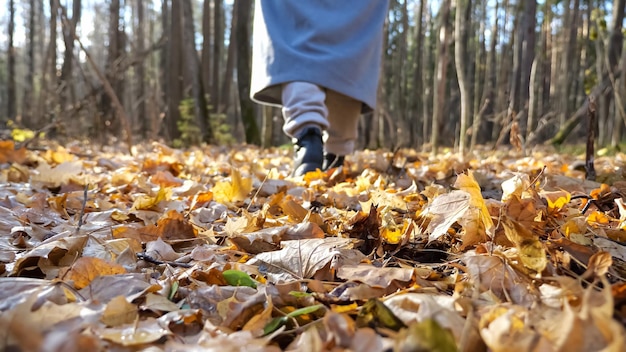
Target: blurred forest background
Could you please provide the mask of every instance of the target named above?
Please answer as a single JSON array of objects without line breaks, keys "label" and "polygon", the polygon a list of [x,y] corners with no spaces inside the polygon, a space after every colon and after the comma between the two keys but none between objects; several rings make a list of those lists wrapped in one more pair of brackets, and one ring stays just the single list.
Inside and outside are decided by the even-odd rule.
[{"label": "blurred forest background", "polygon": [[[249,98],[252,28],[254,0],[105,0],[0,0],[0,129],[24,128],[47,131],[48,138],[89,140],[103,144],[161,139],[179,147],[204,142],[225,144],[243,142],[267,146],[288,143],[281,130],[280,110],[256,105]],[[602,146],[618,146],[625,138],[625,113],[626,81],[620,73],[626,70],[623,25],[626,0],[480,0],[392,0],[384,29],[385,47],[377,110],[362,118],[360,146],[370,148],[410,147],[432,151],[443,145],[464,152],[479,144],[504,145],[515,139],[522,144],[581,142],[588,131],[587,114],[588,97],[593,97],[597,110],[597,142]]]}]

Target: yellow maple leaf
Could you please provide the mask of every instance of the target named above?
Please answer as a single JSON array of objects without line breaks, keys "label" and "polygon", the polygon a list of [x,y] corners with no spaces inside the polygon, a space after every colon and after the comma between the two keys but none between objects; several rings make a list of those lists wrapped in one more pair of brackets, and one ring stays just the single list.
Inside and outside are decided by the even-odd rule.
[{"label": "yellow maple leaf", "polygon": [[216,183],[212,190],[214,199],[218,202],[223,203],[231,203],[245,200],[252,189],[252,178],[243,178],[238,169],[233,168],[231,171],[231,178],[230,182],[226,181],[221,181]]},{"label": "yellow maple leaf", "polygon": [[566,191],[555,191],[549,192],[545,191],[540,194],[547,200],[548,206],[548,210],[552,212],[553,211],[557,211],[561,210],[564,206],[570,202],[571,198],[571,194]]},{"label": "yellow maple leaf", "polygon": [[491,216],[483,198],[480,187],[473,175],[471,170],[466,174],[459,174],[455,183],[453,186],[470,194],[469,206],[470,208],[459,221],[465,232],[463,238],[463,247],[465,248],[474,244],[482,242],[486,240],[486,236],[493,237],[494,231],[494,225]]},{"label": "yellow maple leaf", "polygon": [[131,209],[134,210],[147,210],[152,209],[158,205],[162,201],[171,199],[172,193],[171,188],[167,188],[161,187],[155,196],[153,197],[146,195],[140,196],[135,200]]}]

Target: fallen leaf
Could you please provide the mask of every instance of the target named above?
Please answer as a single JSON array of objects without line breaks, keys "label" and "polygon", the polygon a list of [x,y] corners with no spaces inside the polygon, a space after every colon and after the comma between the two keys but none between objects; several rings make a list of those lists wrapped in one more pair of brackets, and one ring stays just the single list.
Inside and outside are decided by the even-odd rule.
[{"label": "fallen leaf", "polygon": [[110,275],[122,274],[126,272],[124,268],[120,265],[108,262],[98,258],[90,257],[81,257],[71,266],[67,272],[63,273],[62,278],[66,280],[70,280],[74,282],[74,287],[81,289],[88,286],[96,277]]}]

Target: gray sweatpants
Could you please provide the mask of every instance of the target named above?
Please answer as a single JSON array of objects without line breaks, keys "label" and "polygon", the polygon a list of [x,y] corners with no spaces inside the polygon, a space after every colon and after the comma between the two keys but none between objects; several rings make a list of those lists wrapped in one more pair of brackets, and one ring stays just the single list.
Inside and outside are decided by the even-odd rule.
[{"label": "gray sweatpants", "polygon": [[313,125],[320,127],[324,132],[325,152],[337,155],[349,155],[354,151],[355,141],[358,135],[358,122],[361,112],[362,102],[332,90],[307,82],[290,82],[282,85],[282,100],[283,106],[282,111],[284,119],[283,131],[289,136],[293,138],[306,127]]}]

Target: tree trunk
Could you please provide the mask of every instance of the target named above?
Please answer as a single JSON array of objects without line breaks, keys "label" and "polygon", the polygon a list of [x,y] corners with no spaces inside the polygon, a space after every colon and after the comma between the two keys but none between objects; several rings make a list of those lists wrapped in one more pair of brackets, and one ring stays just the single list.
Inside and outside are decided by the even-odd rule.
[{"label": "tree trunk", "polygon": [[[411,101],[411,109],[416,117],[420,115],[424,102],[424,88],[422,74],[423,76],[423,51],[425,51],[423,33],[423,23],[424,11],[426,0],[420,0],[420,4],[417,8],[417,13],[415,19],[416,24],[415,26],[416,30],[415,35],[416,40],[414,56],[415,58],[415,66],[413,79],[414,91]],[[417,139],[419,135],[419,119],[413,118],[414,121],[411,125],[411,135],[414,140],[411,147],[414,147],[417,143]],[[426,119],[426,115],[422,115],[421,119]],[[423,144],[426,141],[422,140]]]},{"label": "tree trunk", "polygon": [[62,66],[60,79],[58,85],[60,94],[61,108],[64,110],[69,110],[69,106],[73,105],[76,99],[73,80],[73,70],[74,44],[74,38],[77,25],[80,20],[81,12],[81,0],[74,0],[72,3],[72,16],[68,22],[68,28],[63,27],[63,36],[65,48],[64,57]]},{"label": "tree trunk", "polygon": [[467,61],[467,47],[465,39],[468,24],[467,21],[468,13],[471,13],[471,6],[469,0],[456,0],[455,29],[454,28],[455,50],[455,61],[456,71],[461,98],[460,128],[459,133],[459,154],[464,155],[465,153],[467,130],[471,108],[470,84],[469,84],[466,73],[468,68]]},{"label": "tree trunk", "polygon": [[234,7],[231,23],[229,41],[223,84],[221,88],[222,96],[219,102],[219,106],[216,113],[226,113],[230,106],[231,91],[232,87],[234,69],[237,53],[236,25],[238,20],[237,16],[238,14]]},{"label": "tree trunk", "polygon": [[180,115],[179,106],[182,99],[183,84],[182,57],[182,46],[183,42],[181,18],[182,19],[181,5],[179,0],[173,0],[171,4],[170,24],[168,42],[168,63],[167,68],[168,72],[167,85],[167,122],[169,138],[173,140],[180,137],[180,132],[176,123],[180,120]]},{"label": "tree trunk", "polygon": [[35,65],[35,49],[36,43],[35,39],[36,27],[36,0],[29,0],[28,27],[28,38],[27,59],[28,65],[26,74],[25,87],[22,103],[22,120],[25,126],[30,127],[34,127],[35,125],[32,120],[33,110],[33,100],[35,96],[34,91],[35,83],[34,85]]},{"label": "tree trunk", "polygon": [[251,59],[251,52],[250,54],[251,43],[250,26],[253,2],[249,0],[235,0],[234,4],[237,15],[236,27],[237,59],[237,79],[242,122],[244,127],[246,143],[260,145],[261,139],[259,128],[255,116],[253,103],[250,97]]},{"label": "tree trunk", "polygon": [[[518,109],[527,113],[531,88],[530,83],[530,79],[533,62],[535,58],[535,42],[536,11],[537,5],[536,0],[528,0],[524,2],[524,12],[522,16],[523,20],[521,24],[523,37],[520,68],[519,103],[520,105]],[[527,119],[521,118],[519,122],[520,132],[522,137],[526,136],[527,130]]]},{"label": "tree trunk", "polygon": [[[145,65],[143,60],[139,58],[136,65],[136,78],[137,84],[136,99],[137,109],[136,120],[140,122],[141,130],[141,135],[145,140],[150,135],[151,125],[149,117],[146,113],[146,106],[145,73]],[[136,47],[139,54],[143,53],[145,49],[145,14],[145,5],[143,0],[137,0]]]},{"label": "tree trunk", "polygon": [[[203,38],[201,60],[201,71],[203,87],[205,92],[211,94],[213,93],[213,86],[212,65],[213,56],[211,42],[212,21],[211,20],[212,13],[211,12],[211,0],[206,0],[203,2],[202,25],[202,34]],[[217,104],[213,96],[209,96],[209,103],[212,107],[211,109],[217,108],[216,104]]]},{"label": "tree trunk", "polygon": [[431,141],[432,147],[431,153],[434,155],[438,152],[439,142],[439,135],[446,97],[446,83],[448,60],[448,43],[450,34],[449,24],[450,0],[442,0],[439,12],[440,19],[438,28],[439,38],[437,45],[436,74],[434,78],[433,112]]},{"label": "tree trunk", "polygon": [[213,143],[213,136],[210,125],[208,122],[208,113],[202,83],[200,65],[199,59],[197,55],[195,41],[195,33],[193,21],[193,14],[191,0],[182,0],[183,20],[183,40],[185,44],[185,65],[191,78],[192,92],[194,103],[194,115],[202,137],[202,141],[209,143]]},{"label": "tree trunk", "polygon": [[[213,0],[214,4],[213,13],[214,13],[213,20],[214,34],[213,41],[213,53],[212,57],[213,63],[212,72],[213,82],[213,90],[211,93],[211,98],[214,103],[214,111],[217,111],[219,106],[220,106],[223,98],[220,91],[221,86],[220,83],[220,73],[222,49],[224,40],[223,19],[223,0]],[[229,77],[224,77],[225,80],[232,79]],[[229,92],[222,91],[226,96]]]},{"label": "tree trunk", "polygon": [[[109,30],[108,37],[109,43],[106,62],[106,78],[112,87],[118,97],[123,97],[124,93],[124,86],[123,82],[120,78],[119,66],[122,54],[123,47],[123,38],[124,34],[120,32],[120,0],[111,0],[109,8]],[[116,114],[113,108],[113,104],[108,94],[103,93],[101,99],[101,110],[104,117],[104,126],[101,127],[103,131],[107,131],[110,135],[115,136],[119,135],[121,130],[121,117]]]},{"label": "tree trunk", "polygon": [[[14,0],[10,0],[8,4],[9,8],[8,39],[8,49],[7,53],[8,57],[7,62],[7,74],[8,78],[7,89],[7,118],[14,121],[17,113],[16,108],[16,75],[15,69],[16,59],[16,53],[14,45],[15,17],[15,4]],[[5,125],[7,121],[2,121],[2,125]]]}]

